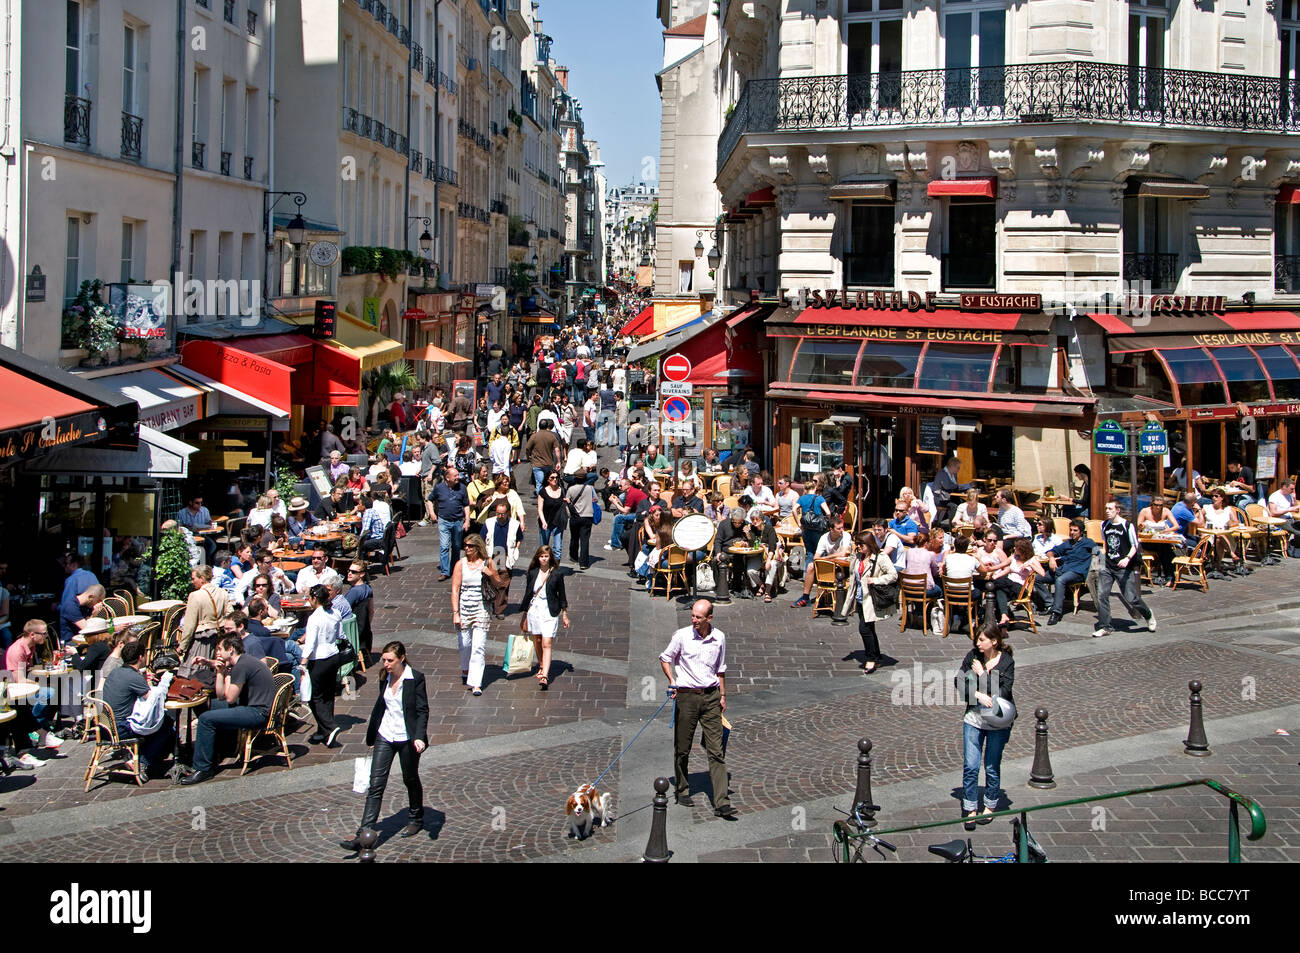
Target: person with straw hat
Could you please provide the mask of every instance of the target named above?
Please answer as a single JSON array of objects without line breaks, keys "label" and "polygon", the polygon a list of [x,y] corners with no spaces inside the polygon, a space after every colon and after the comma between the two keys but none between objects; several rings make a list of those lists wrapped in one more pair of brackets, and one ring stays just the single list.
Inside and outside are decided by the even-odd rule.
[{"label": "person with straw hat", "polygon": [[310,502],[304,498],[295,496],[291,499],[288,507],[289,513],[287,525],[291,542],[296,544],[301,542],[302,537],[309,528],[315,525],[318,521],[310,511]]}]

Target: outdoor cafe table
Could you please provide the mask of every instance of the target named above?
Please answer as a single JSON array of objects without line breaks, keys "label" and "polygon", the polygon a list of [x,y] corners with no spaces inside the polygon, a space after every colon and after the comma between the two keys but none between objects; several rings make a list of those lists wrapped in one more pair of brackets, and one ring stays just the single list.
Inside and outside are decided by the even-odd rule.
[{"label": "outdoor cafe table", "polygon": [[185,605],[185,601],[170,599],[164,599],[144,603],[137,607],[141,612],[148,613],[162,613],[171,608]]},{"label": "outdoor cafe table", "polygon": [[1213,552],[1213,571],[1217,574],[1219,578],[1223,577],[1222,563],[1216,540],[1220,538],[1230,539],[1235,534],[1235,530],[1231,528],[1220,530],[1206,527],[1199,530],[1201,534],[1215,539],[1215,544],[1211,547]]},{"label": "outdoor cafe table", "polygon": [[283,572],[296,572],[306,568],[307,563],[298,561],[286,560],[276,560],[272,564]]},{"label": "outdoor cafe table", "polygon": [[825,558],[835,565],[835,594],[833,598],[833,611],[831,621],[833,625],[848,625],[847,618],[851,588],[848,583],[852,562],[851,556],[843,555]]},{"label": "outdoor cafe table", "polygon": [[1075,501],[1070,497],[1052,496],[1054,497],[1040,497],[1038,501],[1043,511],[1043,515],[1050,518],[1057,514],[1052,511],[1058,507],[1073,505]]},{"label": "outdoor cafe table", "polygon": [[[193,736],[194,710],[208,703],[212,696],[206,691],[201,691],[193,698],[189,700],[167,698],[164,704],[165,711],[186,712],[187,716],[177,715],[177,718],[186,717],[186,746],[193,748]],[[180,763],[181,757],[181,737],[180,726],[178,723],[174,753],[174,763]]]},{"label": "outdoor cafe table", "polygon": [[[16,683],[11,681],[5,683],[7,696],[10,701],[18,701],[31,697],[41,690],[41,686],[34,683]],[[30,674],[35,675],[35,669]]]}]

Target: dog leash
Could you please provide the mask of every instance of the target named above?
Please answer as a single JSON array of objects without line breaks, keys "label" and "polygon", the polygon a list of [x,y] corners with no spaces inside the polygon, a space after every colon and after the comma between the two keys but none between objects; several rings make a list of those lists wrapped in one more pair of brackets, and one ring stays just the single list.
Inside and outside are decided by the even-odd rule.
[{"label": "dog leash", "polygon": [[673,699],[670,693],[664,702],[649,718],[611,763],[590,785],[594,788],[621,758],[631,746],[668,704]]}]

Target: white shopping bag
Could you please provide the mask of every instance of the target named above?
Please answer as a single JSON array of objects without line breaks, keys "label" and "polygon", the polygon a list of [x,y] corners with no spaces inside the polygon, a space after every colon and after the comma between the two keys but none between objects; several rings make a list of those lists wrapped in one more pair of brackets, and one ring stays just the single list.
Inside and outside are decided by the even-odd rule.
[{"label": "white shopping bag", "polygon": [[301,677],[299,689],[299,699],[304,703],[309,703],[311,699],[312,689],[311,679],[307,668],[304,666]]},{"label": "white shopping bag", "polygon": [[355,793],[364,794],[368,792],[370,781],[372,759],[370,755],[363,757],[354,758],[354,773],[352,789]]}]

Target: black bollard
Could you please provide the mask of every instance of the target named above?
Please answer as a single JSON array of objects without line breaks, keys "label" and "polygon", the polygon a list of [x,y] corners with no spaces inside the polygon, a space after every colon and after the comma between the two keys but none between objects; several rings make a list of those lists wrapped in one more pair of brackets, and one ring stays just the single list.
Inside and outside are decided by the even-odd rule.
[{"label": "black bollard", "polygon": [[667,777],[658,777],[654,783],[652,827],[642,859],[647,863],[668,863],[670,856],[666,839],[666,824],[668,801],[667,793],[670,783]]},{"label": "black bollard", "polygon": [[876,820],[874,812],[880,810],[880,806],[873,803],[871,788],[871,780],[872,760],[870,754],[872,743],[868,738],[861,738],[857,744],[859,753],[857,764],[857,783],[851,813],[857,821],[868,827],[874,825]]},{"label": "black bollard", "polygon": [[1190,722],[1188,736],[1184,744],[1184,753],[1191,756],[1203,757],[1211,755],[1203,723],[1203,708],[1201,696],[1202,683],[1196,680],[1192,680],[1188,684],[1190,695]]},{"label": "black bollard", "polygon": [[731,563],[725,554],[719,554],[715,562],[716,566],[715,581],[714,604],[731,605],[732,601],[730,594],[730,579]]},{"label": "black bollard", "polygon": [[1036,727],[1034,759],[1028,784],[1031,788],[1042,789],[1051,789],[1056,787],[1050,760],[1047,723],[1048,715],[1047,709],[1040,707],[1035,710]]},{"label": "black bollard", "polygon": [[357,856],[360,863],[374,863],[376,856],[375,846],[378,840],[378,832],[368,827],[357,836],[361,847]]}]

